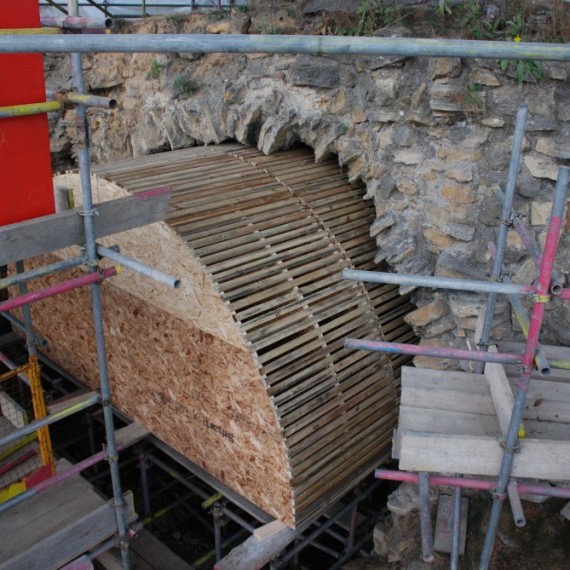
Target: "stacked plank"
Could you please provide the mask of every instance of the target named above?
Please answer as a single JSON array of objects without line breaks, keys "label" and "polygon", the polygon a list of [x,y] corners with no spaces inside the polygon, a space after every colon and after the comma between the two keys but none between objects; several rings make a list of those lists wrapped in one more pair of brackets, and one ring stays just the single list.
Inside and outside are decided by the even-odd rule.
[{"label": "stacked plank", "polygon": [[[374,219],[374,207],[363,200],[364,187],[350,185],[334,160],[315,165],[312,153],[304,148],[268,156],[236,144],[212,148],[194,148],[114,163],[96,168],[95,193],[101,200],[168,185],[174,189],[166,224],[115,238],[125,253],[181,276],[184,288],[171,293],[124,275],[105,286],[111,374],[118,406],[200,466],[263,509],[292,526],[303,525],[320,514],[389,455],[391,435],[397,417],[398,371],[404,360],[367,352],[349,352],[342,347],[346,335],[409,342],[414,335],[402,319],[412,306],[393,286],[361,284],[342,280],[342,268],[372,269],[377,248],[368,231]],[[59,320],[74,323],[87,306],[79,291],[65,303],[49,302],[36,318],[56,360],[78,363],[74,372],[91,384],[96,383],[95,363],[90,360],[87,334],[76,325],[75,335],[57,334]],[[78,186],[70,175],[55,181],[61,185]]]},{"label": "stacked plank", "polygon": [[[507,373],[500,364],[486,363],[484,376],[456,371],[438,371],[403,367],[400,415],[394,445],[393,456],[399,459],[401,470],[454,473],[476,476],[498,476],[503,450],[501,443],[509,423],[518,375],[515,367],[506,367]],[[566,370],[559,370],[546,380],[535,373],[531,380],[523,422],[525,436],[520,441],[520,453],[514,454],[513,477],[541,479],[551,481],[570,481],[570,376]]]}]

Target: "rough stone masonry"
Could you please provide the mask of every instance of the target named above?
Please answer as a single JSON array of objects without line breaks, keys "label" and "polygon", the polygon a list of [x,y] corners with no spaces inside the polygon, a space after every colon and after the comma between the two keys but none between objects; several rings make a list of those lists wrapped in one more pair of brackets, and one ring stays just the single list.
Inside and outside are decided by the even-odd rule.
[{"label": "rough stone masonry", "polygon": [[[362,179],[376,207],[376,220],[370,230],[378,245],[377,262],[385,259],[393,271],[479,279],[487,278],[491,265],[486,243],[496,237],[501,207],[492,185],[505,185],[517,109],[521,103],[529,104],[529,116],[514,206],[541,245],[544,241],[558,165],[570,164],[570,95],[567,63],[544,64],[544,81],[519,84],[509,70],[502,72],[498,61],[383,57],[329,57],[277,55],[102,54],[85,57],[86,78],[90,91],[119,99],[120,109],[113,111],[90,110],[93,161],[99,163],[194,145],[236,140],[270,153],[301,143],[314,148],[316,162],[334,152],[352,180]],[[407,317],[425,344],[463,347],[474,331],[476,319],[486,299],[478,294],[425,290],[414,291],[417,309]],[[530,283],[537,277],[532,261],[514,230],[509,230],[505,272],[517,283]],[[570,303],[550,302],[542,341],[570,346]],[[56,158],[69,157],[75,133],[74,110],[51,118],[52,150]],[[523,338],[504,297],[499,297],[492,334],[495,339]],[[63,55],[46,59],[48,89],[71,87]],[[240,32],[239,21],[220,31],[218,23],[198,18],[179,23],[179,32]],[[556,267],[565,283],[570,271],[570,235],[563,234]],[[140,33],[168,32],[168,20],[148,20],[137,26]],[[417,358],[419,365],[444,368],[456,365],[450,360]]]}]

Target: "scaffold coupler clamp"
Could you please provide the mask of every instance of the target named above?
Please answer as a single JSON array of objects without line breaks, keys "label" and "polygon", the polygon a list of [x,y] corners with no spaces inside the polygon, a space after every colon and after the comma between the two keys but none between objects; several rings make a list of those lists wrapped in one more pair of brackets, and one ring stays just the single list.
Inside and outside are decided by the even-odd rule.
[{"label": "scaffold coupler clamp", "polygon": [[495,499],[502,501],[506,499],[508,495],[506,491],[502,493],[499,493],[496,487],[492,489],[491,488],[490,493],[492,498]]},{"label": "scaffold coupler clamp", "polygon": [[518,441],[511,447],[507,446],[506,440],[503,438],[498,438],[498,441],[501,447],[505,452],[514,454],[515,453],[520,453],[521,451],[521,447],[519,442]]}]

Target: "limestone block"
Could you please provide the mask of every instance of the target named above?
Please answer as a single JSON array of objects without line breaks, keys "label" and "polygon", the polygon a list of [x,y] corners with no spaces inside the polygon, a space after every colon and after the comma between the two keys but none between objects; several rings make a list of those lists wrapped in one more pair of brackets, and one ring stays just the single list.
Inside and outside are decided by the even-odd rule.
[{"label": "limestone block", "polygon": [[432,228],[426,228],[423,233],[424,237],[433,244],[441,248],[448,248],[452,246],[454,242],[453,239],[444,233],[436,229]]},{"label": "limestone block", "polygon": [[410,179],[401,179],[396,184],[398,191],[406,195],[413,195],[418,193],[418,187],[417,183]]},{"label": "limestone block", "polygon": [[372,225],[370,229],[370,236],[374,237],[394,225],[396,221],[393,216],[390,214],[382,218],[378,218]]},{"label": "limestone block", "polygon": [[558,107],[557,118],[563,121],[569,121],[570,119],[570,103],[560,103]]},{"label": "limestone block", "polygon": [[468,131],[463,139],[459,141],[459,147],[466,149],[474,149],[479,148],[488,140],[490,132],[489,128],[481,128],[473,127]]},{"label": "limestone block", "polygon": [[460,167],[456,168],[452,168],[444,171],[444,175],[448,178],[455,181],[460,182],[468,182],[472,180],[473,176],[472,169],[469,167]]},{"label": "limestone block", "polygon": [[347,101],[346,90],[342,87],[330,100],[328,105],[328,109],[331,113],[339,115],[347,113],[350,107]]},{"label": "limestone block", "polygon": [[416,90],[413,94],[412,96],[411,103],[411,107],[416,110],[419,106],[423,96],[426,91],[427,87],[426,83],[422,81],[422,83]]},{"label": "limestone block", "polygon": [[518,233],[514,230],[509,230],[507,236],[507,240],[506,244],[508,248],[514,249],[522,251],[526,250],[525,246],[523,242]]},{"label": "limestone block", "polygon": [[446,184],[442,187],[441,196],[447,200],[455,202],[459,204],[465,204],[477,202],[477,196],[475,191],[469,186],[465,184]]},{"label": "limestone block", "polygon": [[[428,368],[438,370],[445,370],[455,366],[455,362],[451,359],[425,356],[416,356],[413,360],[414,366],[421,368]],[[450,348],[450,343],[443,339],[439,338],[422,338],[420,342],[420,346],[443,347]]]},{"label": "limestone block", "polygon": [[566,159],[570,159],[570,143],[558,142],[552,137],[540,137],[536,144],[535,150],[538,152],[555,158]]},{"label": "limestone block", "polygon": [[435,111],[450,113],[461,113],[464,109],[463,98],[464,100],[464,86],[457,83],[449,82],[445,79],[436,79],[431,86],[430,93],[430,108]]},{"label": "limestone block", "polygon": [[409,165],[418,164],[424,160],[424,156],[422,152],[418,150],[406,150],[399,150],[395,152],[393,160],[397,163],[401,163]]},{"label": "limestone block", "polygon": [[462,70],[461,58],[435,58],[429,61],[433,68],[432,79],[449,76],[454,77],[458,76]]},{"label": "limestone block", "polygon": [[552,79],[559,81],[566,81],[568,76],[567,69],[561,63],[555,62],[547,64],[547,75]]},{"label": "limestone block", "polygon": [[485,305],[485,300],[480,297],[472,296],[451,296],[449,300],[449,305],[452,312],[456,317],[462,318],[474,316],[478,316]]},{"label": "limestone block", "polygon": [[323,60],[323,64],[305,65],[297,65],[292,67],[288,73],[289,79],[293,85],[328,89],[340,86],[340,73],[338,64],[334,65],[327,60]]},{"label": "limestone block", "polygon": [[523,158],[524,163],[531,175],[537,178],[542,178],[552,180],[557,180],[558,170],[558,165],[554,162],[548,159],[534,155],[528,155]]},{"label": "limestone block", "polygon": [[376,105],[387,105],[392,102],[396,98],[398,86],[400,82],[400,77],[398,73],[398,76],[392,75],[383,75],[375,79],[375,89],[373,101]]},{"label": "limestone block", "polygon": [[533,201],[531,205],[530,217],[532,226],[540,226],[547,225],[550,215],[552,207],[552,202],[539,202]]},{"label": "limestone block", "polygon": [[[531,132],[552,131],[557,131],[557,125],[553,119],[548,116],[535,116],[531,115],[531,116],[527,122],[525,129],[527,133]],[[550,109],[554,109],[554,102],[552,102]]]},{"label": "limestone block", "polygon": [[482,120],[482,124],[489,127],[494,128],[501,128],[505,125],[505,121],[502,119],[498,117],[489,117]]},{"label": "limestone block", "polygon": [[431,325],[429,325],[423,335],[424,337],[429,338],[435,337],[451,331],[456,327],[455,322],[451,319],[443,319],[443,320]]},{"label": "limestone block", "polygon": [[377,524],[374,529],[373,533],[374,553],[378,556],[385,558],[388,556],[389,550],[388,539],[386,533],[379,523]]},{"label": "limestone block", "polygon": [[475,70],[470,74],[469,79],[469,83],[477,83],[485,86],[492,87],[499,87],[501,83],[494,73],[487,69],[480,68]]},{"label": "limestone block", "polygon": [[440,298],[413,311],[406,316],[404,320],[413,327],[423,327],[439,319],[446,313],[447,307],[446,303]]},{"label": "limestone block", "polygon": [[447,151],[447,162],[477,162],[481,160],[483,156],[483,151],[480,149],[462,149],[454,148]]},{"label": "limestone block", "polygon": [[398,146],[403,147],[408,147],[408,148],[413,146],[416,138],[414,129],[408,125],[404,125],[396,130],[394,141]]}]

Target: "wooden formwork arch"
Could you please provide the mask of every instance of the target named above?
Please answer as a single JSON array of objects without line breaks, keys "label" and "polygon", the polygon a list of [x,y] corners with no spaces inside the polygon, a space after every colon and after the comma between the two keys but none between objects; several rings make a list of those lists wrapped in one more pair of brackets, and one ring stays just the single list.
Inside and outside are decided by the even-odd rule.
[{"label": "wooden formwork arch", "polygon": [[[398,370],[405,359],[345,350],[342,342],[347,335],[406,342],[414,335],[402,319],[412,306],[393,286],[355,283],[341,279],[342,268],[373,269],[376,246],[368,231],[374,219],[374,205],[364,201],[364,186],[350,184],[333,159],[315,165],[310,149],[289,150],[269,156],[237,144],[187,149],[122,161],[95,168],[94,190],[101,200],[169,184],[174,189],[166,222],[151,230],[140,229],[115,238],[125,253],[181,276],[188,289],[171,293],[139,280],[115,280],[105,288],[111,375],[118,407],[151,429],[154,433],[260,507],[293,526],[303,525],[358,483],[376,465],[388,457],[392,431],[397,418]],[[49,322],[49,313],[70,321],[86,301],[79,290],[70,301],[49,300],[36,318],[39,330],[49,338],[55,360],[79,362],[75,371],[88,382],[95,383],[94,366],[87,355],[88,337],[77,329],[80,344],[67,342]],[[77,187],[76,177],[65,175],[56,183]]]}]

